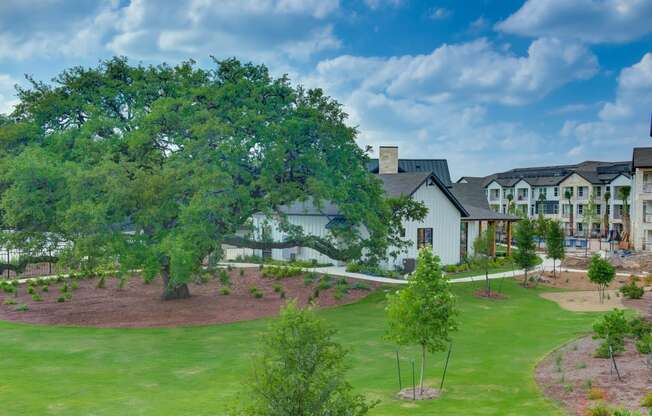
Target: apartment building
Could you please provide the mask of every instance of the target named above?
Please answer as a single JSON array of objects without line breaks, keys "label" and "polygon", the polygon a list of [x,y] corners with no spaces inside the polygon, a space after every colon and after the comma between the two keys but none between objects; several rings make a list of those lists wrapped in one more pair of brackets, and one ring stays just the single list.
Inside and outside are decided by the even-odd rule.
[{"label": "apartment building", "polygon": [[[582,237],[587,235],[600,236],[611,230],[623,231],[622,219],[625,207],[631,205],[632,195],[626,201],[620,200],[620,191],[622,187],[631,187],[631,162],[609,162],[587,161],[574,165],[567,165],[513,169],[508,171],[491,175],[485,178],[485,187],[487,200],[492,210],[503,213],[512,212],[520,216],[534,218],[541,212],[545,217],[561,220],[567,235]],[[585,217],[586,207],[592,197],[596,207],[596,214],[590,225]],[[609,229],[605,230],[602,219],[606,211],[609,217]],[[652,197],[649,211],[652,215]]]},{"label": "apartment building", "polygon": [[632,206],[631,210],[632,224],[632,242],[636,250],[652,250],[652,148],[636,148],[633,150],[632,167]]}]

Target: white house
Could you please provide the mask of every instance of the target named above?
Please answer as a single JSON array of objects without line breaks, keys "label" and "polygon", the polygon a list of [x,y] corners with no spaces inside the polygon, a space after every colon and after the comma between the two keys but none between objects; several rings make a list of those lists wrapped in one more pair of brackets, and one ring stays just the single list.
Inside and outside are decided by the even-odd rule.
[{"label": "white house", "polygon": [[[411,159],[399,160],[398,155],[398,148],[393,146],[381,146],[378,161],[372,160],[369,166],[371,172],[377,173],[387,196],[392,197],[406,195],[424,203],[428,210],[426,217],[420,222],[404,221],[405,237],[412,242],[407,251],[394,259],[389,259],[383,266],[390,269],[404,267],[404,260],[408,264],[417,257],[418,249],[425,246],[430,247],[440,257],[443,264],[455,264],[460,262],[461,255],[460,244],[462,218],[467,217],[468,213],[450,190],[450,179],[447,163],[439,159]],[[330,234],[329,226],[341,219],[336,207],[330,204],[318,208],[309,202],[292,204],[283,209],[290,224],[301,226],[306,234],[326,237]],[[253,254],[284,260],[289,260],[293,258],[338,264],[339,263],[312,249],[300,247],[285,249],[273,249],[266,252],[248,250]],[[257,214],[253,219],[254,228],[260,236],[264,227],[266,235],[274,241],[283,241],[285,236],[273,219]],[[240,254],[249,254],[246,250],[233,249],[227,251],[227,258]]]}]

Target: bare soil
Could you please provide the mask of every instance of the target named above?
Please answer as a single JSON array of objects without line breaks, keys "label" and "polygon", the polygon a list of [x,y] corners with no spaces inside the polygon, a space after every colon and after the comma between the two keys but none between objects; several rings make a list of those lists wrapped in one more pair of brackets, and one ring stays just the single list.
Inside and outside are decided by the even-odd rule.
[{"label": "bare soil", "polygon": [[[56,301],[62,294],[59,290],[64,283],[50,284],[48,292],[42,292],[39,286],[36,292],[44,299],[40,302],[33,300],[25,285],[20,286],[17,298],[12,294],[0,293],[0,320],[39,324],[93,327],[167,327],[229,323],[277,315],[281,307],[290,299],[296,299],[300,306],[307,305],[319,283],[317,278],[312,284],[306,285],[302,276],[279,279],[263,278],[258,269],[248,268],[241,277],[238,268],[229,272],[231,283],[229,296],[221,294],[223,286],[217,278],[202,284],[189,284],[191,298],[165,301],[161,299],[163,288],[161,279],[155,279],[147,285],[140,277],[131,277],[123,289],[118,288],[118,279],[106,278],[106,288],[96,288],[98,279],[76,280],[78,288],[72,292],[72,298],[62,303]],[[313,300],[317,307],[325,308],[350,303],[367,296],[368,290],[350,288],[340,299],[336,299],[336,283],[340,278],[332,277],[332,288],[319,290],[319,296]],[[263,298],[256,298],[249,292],[253,286],[263,293]],[[285,299],[273,290],[275,285],[280,285],[285,293]],[[4,305],[4,299],[15,299],[16,305]],[[22,304],[28,305],[28,311],[18,311],[17,307]],[[370,282],[364,282],[372,290],[379,286]],[[350,285],[355,283],[355,279],[346,279]]]},{"label": "bare soil", "polygon": [[[589,280],[586,273],[570,272],[557,272],[555,277],[552,272],[539,273],[543,278],[539,283],[539,285],[570,290],[581,290],[585,291],[596,290],[597,286]],[[608,289],[618,289],[623,285],[628,283],[628,277],[620,276],[616,276],[613,281],[609,286]]]},{"label": "bare soil", "polygon": [[593,355],[600,342],[587,336],[564,346],[546,357],[537,367],[535,371],[535,378],[538,384],[547,396],[557,401],[573,415],[584,415],[587,408],[593,407],[599,401],[588,399],[589,388],[603,389],[606,394],[604,401],[615,407],[622,407],[647,414],[648,410],[640,406],[642,398],[648,393],[652,392],[652,370],[648,368],[645,361],[646,357],[636,351],[633,341],[626,340],[626,351],[617,357],[616,361],[623,381],[619,381],[612,369],[611,361],[607,359],[594,358]]},{"label": "bare soil", "polygon": [[604,312],[609,311],[615,308],[621,309],[625,309],[622,296],[617,291],[613,290],[605,291],[606,297],[601,303],[597,291],[577,291],[555,292],[542,293],[540,297],[556,302],[562,308],[570,311],[579,312]]},{"label": "bare soil", "polygon": [[[652,273],[652,252],[637,252],[627,256],[613,255],[609,257],[609,260],[614,266],[618,272],[642,274]],[[562,268],[579,269],[588,269],[591,260],[591,256],[577,255],[568,255],[562,262]]]},{"label": "bare soil", "polygon": [[402,389],[397,395],[399,399],[412,401],[415,400],[419,401],[422,400],[430,400],[435,399],[439,397],[440,393],[439,389],[426,387],[424,387],[422,392],[418,385],[416,388],[410,387]]}]

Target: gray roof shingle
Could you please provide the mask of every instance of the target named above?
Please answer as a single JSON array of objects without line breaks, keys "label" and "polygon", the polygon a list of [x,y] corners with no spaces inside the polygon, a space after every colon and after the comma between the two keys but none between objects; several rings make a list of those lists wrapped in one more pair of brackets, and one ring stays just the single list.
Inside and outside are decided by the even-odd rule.
[{"label": "gray roof shingle", "polygon": [[[399,165],[398,167],[399,173],[413,173],[417,172],[430,173],[434,173],[445,186],[450,186],[452,182],[451,181],[447,160],[443,159],[399,159]],[[379,173],[378,159],[370,159],[367,166],[369,171],[373,173]]]},{"label": "gray roof shingle", "polygon": [[643,148],[639,147],[640,148],[634,148],[633,153],[632,168],[641,168],[652,167],[652,147],[647,147]]},{"label": "gray roof shingle", "polygon": [[455,183],[452,187],[452,193],[461,203],[470,215],[463,220],[495,220],[499,221],[504,220],[515,221],[520,219],[515,216],[496,212],[490,209],[482,183],[475,181],[465,183]]}]

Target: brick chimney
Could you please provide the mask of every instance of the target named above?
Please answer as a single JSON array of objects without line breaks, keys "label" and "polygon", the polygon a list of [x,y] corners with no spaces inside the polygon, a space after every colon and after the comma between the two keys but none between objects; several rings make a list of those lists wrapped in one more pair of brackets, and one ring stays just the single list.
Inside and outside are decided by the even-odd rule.
[{"label": "brick chimney", "polygon": [[398,174],[398,146],[380,146],[379,151],[379,174]]}]

